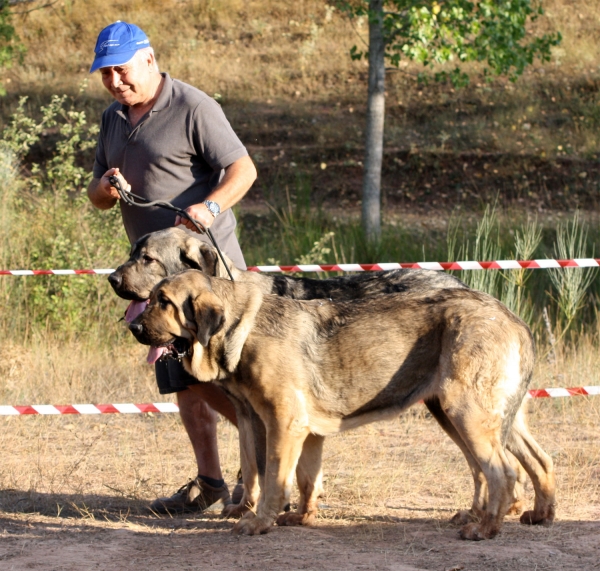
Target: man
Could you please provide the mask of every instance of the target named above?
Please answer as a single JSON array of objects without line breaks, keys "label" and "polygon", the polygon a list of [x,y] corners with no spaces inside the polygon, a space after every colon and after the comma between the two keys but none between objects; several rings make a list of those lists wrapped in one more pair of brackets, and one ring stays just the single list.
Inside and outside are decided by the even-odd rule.
[{"label": "man", "polygon": [[[115,100],[103,113],[92,179],[88,189],[88,198],[99,209],[110,209],[119,201],[119,194],[109,181],[110,176],[117,176],[123,187],[150,200],[165,200],[184,210],[212,232],[221,249],[243,270],[246,266],[234,232],[236,221],[231,209],[247,192],[256,178],[256,169],[245,148],[235,134],[218,104],[203,92],[160,72],[147,36],[138,26],[117,20],[99,33],[90,73],[100,70],[102,82]],[[158,498],[149,507],[159,513],[201,511],[219,500],[226,504],[232,501],[220,467],[216,435],[217,411],[235,423],[235,414],[231,404],[220,390],[209,383],[199,383],[176,361],[156,363],[156,376],[160,394],[176,392],[182,421],[192,444],[198,467],[198,476],[169,498]],[[190,221],[161,208],[140,208],[120,203],[125,230],[132,243],[144,234],[180,224],[196,232]]]}]

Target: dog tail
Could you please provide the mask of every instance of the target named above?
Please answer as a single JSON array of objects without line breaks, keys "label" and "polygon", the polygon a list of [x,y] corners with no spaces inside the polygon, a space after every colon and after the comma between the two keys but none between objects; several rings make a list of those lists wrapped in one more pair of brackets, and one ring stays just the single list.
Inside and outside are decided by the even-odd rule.
[{"label": "dog tail", "polygon": [[533,377],[535,361],[535,346],[533,336],[529,328],[523,323],[520,339],[519,364],[519,377],[517,389],[509,400],[506,407],[502,430],[503,443],[506,444],[508,438],[511,432],[516,415],[523,406],[526,395]]}]

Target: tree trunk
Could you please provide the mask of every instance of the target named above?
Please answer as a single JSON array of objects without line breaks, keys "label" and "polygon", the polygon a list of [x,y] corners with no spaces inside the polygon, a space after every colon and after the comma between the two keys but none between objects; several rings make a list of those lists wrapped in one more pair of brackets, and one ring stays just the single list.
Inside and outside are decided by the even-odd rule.
[{"label": "tree trunk", "polygon": [[365,160],[362,196],[362,217],[363,227],[368,241],[378,241],[381,236],[381,176],[383,152],[384,119],[385,109],[385,46],[383,34],[383,0],[369,0],[369,65]]}]

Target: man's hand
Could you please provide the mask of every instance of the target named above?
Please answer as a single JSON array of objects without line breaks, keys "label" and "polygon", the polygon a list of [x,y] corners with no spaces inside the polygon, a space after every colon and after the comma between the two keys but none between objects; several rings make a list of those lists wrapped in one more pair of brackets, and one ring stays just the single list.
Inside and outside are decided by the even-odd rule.
[{"label": "man's hand", "polygon": [[[257,173],[254,164],[249,156],[244,156],[233,163],[226,168],[224,176],[222,180],[206,199],[217,203],[220,207],[221,214],[241,200],[256,179]],[[213,215],[203,203],[199,203],[189,207],[185,210],[192,218],[200,222],[206,228],[210,228],[216,218]],[[175,222],[175,226],[180,224],[193,231],[198,231],[190,221],[177,215]]]},{"label": "man's hand", "polygon": [[116,176],[119,180],[123,189],[127,191],[131,191],[131,187],[127,182],[117,168],[112,168],[105,172],[103,176],[99,179],[93,179],[89,185],[87,191],[88,196],[93,205],[100,209],[108,209],[113,207],[120,198],[118,191],[110,182],[109,177]]},{"label": "man's hand", "polygon": [[[215,219],[213,215],[203,203],[199,203],[186,208],[185,210],[193,219],[198,221],[206,228],[210,228]],[[183,225],[187,228],[197,233],[198,233],[198,229],[188,219],[178,214],[177,213],[175,221],[175,226],[179,225]]]}]

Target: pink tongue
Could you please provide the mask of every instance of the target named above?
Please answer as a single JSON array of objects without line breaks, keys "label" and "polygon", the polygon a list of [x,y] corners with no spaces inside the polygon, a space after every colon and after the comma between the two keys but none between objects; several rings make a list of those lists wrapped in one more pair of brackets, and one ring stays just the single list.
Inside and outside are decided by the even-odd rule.
[{"label": "pink tongue", "polygon": [[136,317],[142,313],[149,303],[149,299],[145,301],[131,301],[129,305],[126,310],[124,319],[127,323],[131,323]]},{"label": "pink tongue", "polygon": [[147,357],[147,361],[149,364],[153,364],[168,350],[164,347],[151,347],[149,350]]},{"label": "pink tongue", "polygon": [[[124,318],[127,323],[131,323],[134,319],[144,311],[150,300],[145,301],[131,301],[125,313],[125,317]],[[153,364],[167,351],[165,347],[151,347],[147,356],[147,361],[149,364]]]}]

